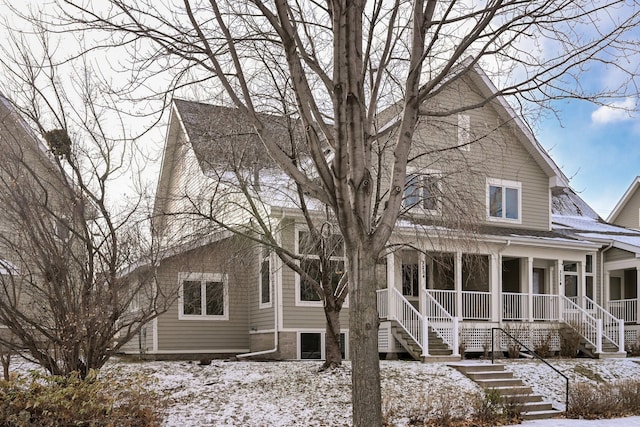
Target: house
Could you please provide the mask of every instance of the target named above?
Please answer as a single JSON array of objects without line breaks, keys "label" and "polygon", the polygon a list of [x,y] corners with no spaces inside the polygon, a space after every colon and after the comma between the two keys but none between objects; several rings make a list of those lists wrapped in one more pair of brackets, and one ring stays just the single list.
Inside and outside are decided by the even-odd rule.
[{"label": "house", "polygon": [[[418,359],[460,356],[460,351],[483,352],[490,346],[493,328],[502,328],[532,348],[545,339],[556,351],[560,345],[560,330],[571,328],[581,336],[585,350],[598,357],[624,356],[625,339],[634,339],[611,298],[627,296],[616,292],[616,275],[628,267],[616,264],[619,249],[633,254],[615,227],[605,224],[569,187],[568,180],[536,140],[529,129],[497,91],[482,69],[476,68],[457,79],[452,79],[435,97],[425,102],[424,111],[444,105],[452,107],[489,98],[492,102],[460,114],[421,120],[414,138],[403,207],[387,251],[378,263],[379,351],[384,356],[407,353]],[[271,252],[232,232],[212,226],[212,218],[221,218],[234,229],[248,233],[250,221],[243,196],[232,184],[240,167],[242,179],[253,180],[253,196],[281,244],[306,261],[314,258],[303,250],[305,228],[288,179],[272,168],[252,127],[233,109],[175,99],[172,105],[156,199],[156,232],[167,250],[158,270],[157,289],[179,288],[179,298],[169,311],[155,319],[125,351],[155,357],[256,356],[289,359],[324,358],[325,318],[320,300],[304,288],[304,281]],[[272,133],[292,136],[290,122],[275,115],[266,120]],[[348,309],[341,314],[341,340],[344,356],[349,357]],[[607,239],[579,227],[579,220],[608,231]],[[380,180],[388,178],[388,152],[381,150]],[[389,120],[397,114],[391,106],[382,116]]]}]

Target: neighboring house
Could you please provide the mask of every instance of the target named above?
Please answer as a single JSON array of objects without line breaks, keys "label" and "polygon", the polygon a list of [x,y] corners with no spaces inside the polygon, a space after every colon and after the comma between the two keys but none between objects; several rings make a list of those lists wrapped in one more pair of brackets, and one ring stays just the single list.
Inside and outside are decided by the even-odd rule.
[{"label": "neighboring house", "polygon": [[[20,281],[26,276],[38,276],[39,272],[38,260],[31,249],[26,233],[31,231],[34,236],[39,230],[25,230],[30,225],[41,224],[43,229],[50,229],[55,231],[52,235],[66,231],[52,213],[58,213],[60,218],[69,208],[65,203],[60,202],[62,190],[68,188],[48,149],[34,133],[8,99],[0,92],[0,206],[0,285],[0,290],[5,300],[13,302],[17,305],[29,303],[23,294]],[[7,333],[7,328],[0,325],[0,333]],[[26,211],[30,214],[30,222],[24,219]]]},{"label": "neighboring house", "polygon": [[[548,339],[555,350],[559,348],[559,329],[574,327],[582,335],[585,349],[597,356],[624,356],[624,339],[636,340],[620,317],[610,299],[621,300],[627,293],[616,293],[615,277],[628,266],[615,263],[625,240],[608,226],[569,189],[567,179],[504,99],[497,97],[487,105],[450,117],[420,121],[414,140],[403,212],[377,270],[379,276],[378,309],[380,315],[379,346],[381,354],[409,353],[414,357],[458,356],[461,348],[468,352],[483,352],[490,345],[492,327],[504,327],[532,347]],[[126,351],[158,357],[204,357],[246,354],[288,359],[323,358],[325,321],[321,303],[292,270],[284,266],[275,255],[230,232],[217,230],[194,212],[205,210],[246,232],[248,221],[241,196],[231,189],[227,163],[245,166],[247,179],[254,179],[255,196],[281,244],[313,263],[302,247],[305,229],[288,180],[272,169],[252,128],[235,109],[178,100],[173,101],[155,207],[155,229],[168,251],[158,270],[158,290],[180,286],[180,298],[168,312],[159,316]],[[495,87],[479,68],[452,82],[424,106],[470,103],[495,95]],[[349,358],[348,306],[342,312],[343,353]],[[271,131],[289,135],[284,118],[273,117],[268,121]],[[608,238],[601,238],[579,228],[577,220],[606,230]],[[381,178],[389,177],[383,152]],[[396,115],[391,107],[383,116],[391,118]],[[431,152],[424,160],[419,154]]]}]

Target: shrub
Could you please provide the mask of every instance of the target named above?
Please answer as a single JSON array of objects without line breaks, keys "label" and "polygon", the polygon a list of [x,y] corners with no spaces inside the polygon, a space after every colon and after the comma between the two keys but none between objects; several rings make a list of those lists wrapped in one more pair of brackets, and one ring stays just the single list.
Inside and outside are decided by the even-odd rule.
[{"label": "shrub", "polygon": [[580,347],[581,337],[576,330],[571,327],[567,327],[560,329],[559,333],[560,341],[560,356],[565,357],[569,357],[573,358],[577,357]]},{"label": "shrub", "polygon": [[149,390],[150,378],[139,375],[130,376],[125,380],[115,380],[114,375],[98,376],[97,371],[91,371],[84,381],[76,375],[66,377],[46,375],[34,372],[27,376],[20,376],[8,381],[0,381],[0,425],[20,427],[33,426],[51,427],[56,426],[117,426],[136,427],[159,425],[162,420],[163,400]]},{"label": "shrub", "polygon": [[547,331],[547,333],[536,340],[534,346],[534,350],[537,355],[543,358],[549,358],[553,353],[552,348],[552,344],[553,336],[551,331]]},{"label": "shrub", "polygon": [[640,380],[634,379],[628,379],[613,383],[605,383],[597,385],[593,385],[585,383],[579,383],[575,384],[571,387],[569,399],[569,407],[566,414],[570,418],[598,419],[603,418],[621,417],[631,415],[640,415]]}]

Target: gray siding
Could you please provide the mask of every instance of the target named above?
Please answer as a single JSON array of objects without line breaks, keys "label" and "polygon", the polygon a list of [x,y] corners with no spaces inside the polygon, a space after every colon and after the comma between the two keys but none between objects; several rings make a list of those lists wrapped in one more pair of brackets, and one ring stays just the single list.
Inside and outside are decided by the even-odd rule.
[{"label": "gray siding", "polygon": [[640,191],[636,190],[628,199],[622,210],[619,213],[614,223],[621,226],[637,229],[640,228]]},{"label": "gray siding", "polygon": [[255,261],[252,255],[253,251],[237,238],[230,238],[202,248],[184,253],[162,263],[158,275],[158,285],[168,292],[176,292],[179,285],[178,272],[222,273],[227,275],[229,296],[229,320],[179,320],[178,300],[173,304],[167,312],[158,318],[158,351],[218,350],[216,351],[249,349],[249,325],[250,319],[247,299],[252,285],[256,280],[254,267]]},{"label": "gray siding", "polygon": [[613,248],[605,252],[605,262],[618,261],[626,260],[631,259],[635,259],[635,254],[621,249]]},{"label": "gray siding", "polygon": [[[521,183],[521,224],[489,221],[493,225],[548,230],[550,226],[550,199],[549,178],[523,145],[524,138],[510,120],[504,121],[492,105],[488,104],[483,107],[463,112],[470,117],[470,138],[472,142],[467,149],[454,148],[459,144],[457,114],[445,117],[422,117],[413,141],[409,171],[440,171],[442,178],[443,205],[441,214],[445,220],[450,216],[453,221],[487,222],[487,178],[514,181]],[[476,88],[460,80],[455,86],[449,88],[425,104],[424,110],[445,108],[454,109],[481,101]],[[392,159],[390,152],[387,161],[390,167]],[[388,180],[389,170],[382,172]]]},{"label": "gray siding", "polygon": [[[289,267],[283,267],[282,273],[283,327],[286,329],[320,329],[324,330],[326,323],[323,307],[307,306],[296,306],[296,274]],[[288,247],[294,248],[295,230],[295,224],[291,223],[282,231],[282,243]],[[348,307],[343,307],[340,318],[341,328],[348,328]]]}]

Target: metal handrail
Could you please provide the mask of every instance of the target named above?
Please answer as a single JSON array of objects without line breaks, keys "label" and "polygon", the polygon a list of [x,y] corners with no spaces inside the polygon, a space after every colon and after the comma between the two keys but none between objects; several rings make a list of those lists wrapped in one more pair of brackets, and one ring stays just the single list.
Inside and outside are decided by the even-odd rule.
[{"label": "metal handrail", "polygon": [[528,351],[535,358],[541,361],[565,379],[565,412],[568,411],[569,405],[569,378],[555,367],[548,362],[534,351],[528,347],[523,343],[508,332],[502,328],[498,327],[492,327],[491,332],[491,361],[494,365],[494,354],[495,350],[494,339],[494,333],[497,329],[509,337],[517,343]]}]

